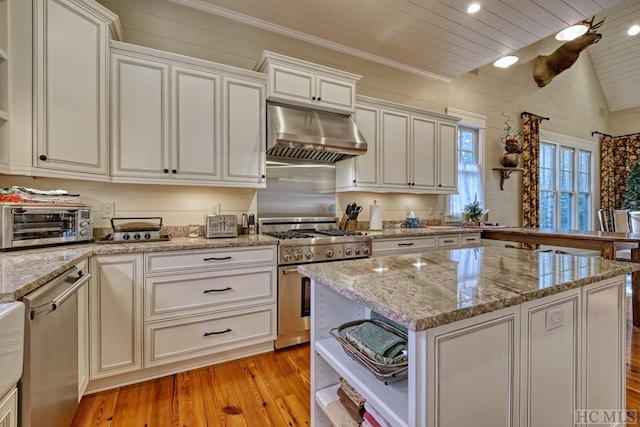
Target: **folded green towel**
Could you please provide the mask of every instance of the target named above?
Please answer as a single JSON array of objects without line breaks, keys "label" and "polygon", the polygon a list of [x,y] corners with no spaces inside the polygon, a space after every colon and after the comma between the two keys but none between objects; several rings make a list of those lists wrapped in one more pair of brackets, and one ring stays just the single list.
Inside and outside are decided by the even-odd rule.
[{"label": "folded green towel", "polygon": [[355,339],[359,341],[365,346],[384,357],[393,358],[401,354],[406,347],[406,341],[393,333],[382,328],[371,322],[364,322],[350,331],[350,335]]}]

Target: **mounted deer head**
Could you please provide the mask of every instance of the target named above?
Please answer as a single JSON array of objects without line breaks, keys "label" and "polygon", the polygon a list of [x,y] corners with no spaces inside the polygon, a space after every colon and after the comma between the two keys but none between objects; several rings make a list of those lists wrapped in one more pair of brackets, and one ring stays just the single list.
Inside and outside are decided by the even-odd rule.
[{"label": "mounted deer head", "polygon": [[604,19],[594,25],[595,16],[589,21],[583,21],[580,23],[589,26],[587,32],[573,40],[567,41],[551,54],[546,56],[540,55],[535,59],[533,77],[539,87],[543,87],[550,83],[553,78],[574,64],[578,58],[581,51],[587,47],[598,42],[603,35],[597,33],[597,29],[603,24]]}]

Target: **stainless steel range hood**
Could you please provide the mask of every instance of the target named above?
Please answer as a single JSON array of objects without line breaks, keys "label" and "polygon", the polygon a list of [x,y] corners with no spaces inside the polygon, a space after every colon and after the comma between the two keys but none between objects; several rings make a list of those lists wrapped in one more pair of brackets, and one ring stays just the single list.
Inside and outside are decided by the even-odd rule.
[{"label": "stainless steel range hood", "polygon": [[334,162],[357,155],[365,154],[367,150],[367,143],[350,116],[270,102],[267,102],[267,157],[294,158],[325,162]]}]

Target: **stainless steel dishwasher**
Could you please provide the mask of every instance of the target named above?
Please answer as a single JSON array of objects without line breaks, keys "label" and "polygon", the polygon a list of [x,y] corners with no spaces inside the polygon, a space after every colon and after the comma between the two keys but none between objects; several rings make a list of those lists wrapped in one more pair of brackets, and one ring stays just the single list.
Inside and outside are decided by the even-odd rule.
[{"label": "stainless steel dishwasher", "polygon": [[23,297],[26,318],[25,331],[24,372],[19,384],[20,396],[20,413],[19,418],[21,427],[68,427],[71,423],[78,405],[78,305],[77,292],[90,278],[86,261],[82,261],[41,287]]}]

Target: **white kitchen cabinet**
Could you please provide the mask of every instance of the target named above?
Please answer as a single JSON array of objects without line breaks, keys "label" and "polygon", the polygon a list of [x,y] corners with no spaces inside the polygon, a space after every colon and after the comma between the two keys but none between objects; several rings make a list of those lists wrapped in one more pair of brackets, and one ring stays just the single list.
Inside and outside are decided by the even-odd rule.
[{"label": "white kitchen cabinet", "polygon": [[399,237],[379,239],[374,239],[372,243],[372,256],[395,255],[423,252],[441,249],[455,249],[461,247],[477,247],[481,246],[481,242],[480,233],[463,233],[457,234]]},{"label": "white kitchen cabinet", "polygon": [[457,192],[457,118],[371,98],[357,96],[356,122],[368,144],[367,154],[336,163],[336,191],[405,192],[431,194],[449,194]]},{"label": "white kitchen cabinet", "polygon": [[0,427],[18,427],[18,392],[17,387],[13,387],[0,401]]},{"label": "white kitchen cabinet", "polygon": [[361,76],[278,54],[272,52],[264,51],[254,70],[268,74],[267,88],[267,98],[274,101],[335,112],[349,114],[353,113],[355,105],[356,84]]},{"label": "white kitchen cabinet", "polygon": [[143,327],[143,254],[127,254],[125,255],[98,255],[91,258],[92,279],[89,285],[90,321],[90,335],[91,339],[90,354],[91,380],[142,369]]},{"label": "white kitchen cabinet", "polygon": [[261,188],[265,186],[265,79],[263,75],[222,65],[146,48],[120,43],[112,43],[111,126],[111,175],[114,182],[133,182],[231,186]]},{"label": "white kitchen cabinet", "polygon": [[335,163],[336,171],[336,190],[340,191],[344,189],[357,189],[360,191],[374,190],[379,187],[379,156],[378,152],[379,130],[379,109],[375,106],[371,106],[364,104],[358,104],[355,110],[355,121],[367,144],[367,151],[364,155],[355,156]]},{"label": "white kitchen cabinet", "polygon": [[96,2],[84,0],[35,0],[34,5],[34,84],[33,88],[34,103],[33,166],[35,175],[62,177],[84,177],[97,180],[107,180],[108,153],[108,39],[116,32],[110,26],[118,20],[117,16]]},{"label": "white kitchen cabinet", "polygon": [[228,182],[245,182],[252,185],[266,184],[266,160],[265,93],[265,88],[263,82],[242,78],[224,77],[224,111],[223,136],[224,170],[223,181]]}]

